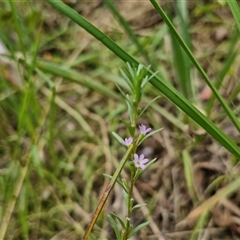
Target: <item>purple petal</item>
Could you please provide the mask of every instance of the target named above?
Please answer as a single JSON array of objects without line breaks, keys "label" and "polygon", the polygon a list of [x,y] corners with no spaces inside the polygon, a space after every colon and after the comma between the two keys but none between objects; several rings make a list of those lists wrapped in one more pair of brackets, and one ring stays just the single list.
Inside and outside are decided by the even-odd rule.
[{"label": "purple petal", "polygon": [[139,125],[140,132],[145,135],[146,134],[151,131],[151,128],[145,128],[147,127],[143,124]]},{"label": "purple petal", "polygon": [[146,168],[145,167],[145,165],[141,164],[139,167],[142,169]]},{"label": "purple petal", "polygon": [[147,163],[149,160],[148,159],[144,159],[140,162],[143,164]]},{"label": "purple petal", "polygon": [[141,163],[140,162],[139,168],[143,169],[144,167],[145,169],[145,165]]},{"label": "purple petal", "polygon": [[136,154],[134,154],[134,161],[133,161],[136,168],[141,168],[141,169],[145,168],[145,165],[143,165],[149,161],[147,158],[145,158],[144,154],[141,154],[140,156]]},{"label": "purple petal", "polygon": [[135,152],[134,157],[134,161],[138,161],[139,157]]},{"label": "purple petal", "polygon": [[128,137],[130,138],[125,138],[125,140],[121,143],[126,146],[130,146],[131,145],[133,140],[132,137]]}]

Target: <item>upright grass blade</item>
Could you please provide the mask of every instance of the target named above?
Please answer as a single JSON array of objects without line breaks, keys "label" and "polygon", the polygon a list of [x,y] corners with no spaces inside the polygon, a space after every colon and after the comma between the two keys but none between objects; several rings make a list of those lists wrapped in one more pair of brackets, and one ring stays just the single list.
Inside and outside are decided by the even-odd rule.
[{"label": "upright grass blade", "polygon": [[227,56],[226,55],[226,60],[224,66],[217,76],[217,81],[215,85],[218,90],[221,87],[222,83],[222,82],[228,71],[231,65],[235,59],[236,56],[239,50],[240,49],[236,49],[236,46],[238,42],[240,35],[240,33],[236,27],[232,34],[230,42],[230,44]]},{"label": "upright grass blade", "polygon": [[[193,89],[191,81],[191,62],[187,55],[178,42],[174,34],[174,32],[170,31],[171,40],[171,44],[173,51],[173,58],[174,64],[176,71],[176,77],[179,81],[182,92],[185,97],[190,100],[193,100],[194,95],[193,93]],[[178,23],[183,38],[189,48],[190,48],[191,44],[189,35],[188,30],[188,24],[186,12],[186,2],[184,1],[175,1]],[[173,20],[171,14],[169,14],[169,16],[173,22]]]},{"label": "upright grass blade", "polygon": [[188,150],[184,149],[186,150],[183,150],[182,155],[184,170],[184,174],[188,191],[192,198],[194,202],[194,204],[196,204],[198,200],[196,194],[194,186],[194,173],[192,164],[190,155]]},{"label": "upright grass blade", "polygon": [[[197,109],[185,98],[174,88],[166,81],[159,77],[155,76],[150,80],[151,84],[161,92],[167,97],[176,105],[181,109],[190,117],[202,127],[215,139],[230,152],[240,159],[240,150],[238,146],[212,122]],[[110,50],[116,55],[124,61],[129,63],[133,65],[137,65],[139,64],[136,59],[135,59],[122,49],[107,36],[89,22],[75,11],[63,3],[59,1],[51,0],[45,0],[50,4],[79,25],[100,41]],[[190,51],[186,45],[182,41],[183,49],[188,51],[188,54],[192,61],[194,61],[194,64],[197,64],[199,70],[201,70],[205,77],[210,81],[200,66],[192,55]],[[150,70],[148,72],[150,76],[153,74]],[[180,39],[179,35],[175,35]],[[218,96],[219,94],[215,91]],[[164,14],[165,18],[167,16]]]},{"label": "upright grass blade", "polygon": [[10,0],[9,1],[13,15],[14,20],[16,28],[17,33],[18,35],[20,47],[23,54],[24,58],[26,57],[26,50],[24,45],[23,36],[23,32],[24,32],[22,28],[21,21],[20,21],[16,7],[16,6],[13,2],[15,1]]},{"label": "upright grass blade", "polygon": [[[219,90],[222,85],[224,78],[232,65],[237,55],[238,51],[236,51],[236,48],[235,48],[239,38],[240,34],[237,28],[236,28],[232,35],[228,52],[225,62],[221,70],[217,76],[217,81],[215,85],[215,87]],[[215,97],[213,94],[208,102],[206,110],[207,116],[209,116],[211,112],[212,106],[214,105]]]},{"label": "upright grass blade", "polygon": [[174,34],[179,43],[187,54],[204,79],[222,106],[233,123],[238,131],[239,133],[240,131],[240,123],[235,115],[221,95],[218,92],[216,88],[207,75],[198,62],[195,58],[186,44],[179,34],[177,32],[174,26],[165,13],[158,3],[154,0],[150,0],[150,1],[158,13],[159,13],[170,29]]},{"label": "upright grass blade", "polygon": [[240,33],[240,8],[236,0],[230,0],[232,1],[227,1],[228,4],[230,8],[236,23],[239,31]]},{"label": "upright grass blade", "polygon": [[195,227],[194,230],[193,230],[191,235],[190,240],[201,239],[201,236],[199,234],[200,230],[204,228],[204,225],[205,227],[207,222],[209,219],[209,215],[210,217],[209,211],[204,211],[199,218]]},{"label": "upright grass blade", "polygon": [[135,35],[128,23],[121,15],[117,9],[116,8],[113,1],[105,0],[104,1],[104,2],[112,13],[115,18],[117,18],[118,22],[121,24],[125,31],[128,35],[132,41],[136,46],[138,50],[142,55],[146,61],[147,64],[150,64],[150,60],[148,55],[147,53],[141,45],[138,39]]}]

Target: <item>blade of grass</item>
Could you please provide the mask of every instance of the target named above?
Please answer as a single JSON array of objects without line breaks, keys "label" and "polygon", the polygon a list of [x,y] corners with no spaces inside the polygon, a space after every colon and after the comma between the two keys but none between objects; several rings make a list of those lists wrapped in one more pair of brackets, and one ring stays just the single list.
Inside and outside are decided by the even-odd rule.
[{"label": "blade of grass", "polygon": [[[193,89],[190,76],[191,70],[191,62],[190,60],[182,48],[178,43],[177,39],[172,31],[170,31],[171,40],[171,44],[173,51],[173,58],[174,64],[176,71],[176,78],[179,79],[180,86],[183,94],[187,99],[192,100],[193,100],[194,93],[193,95]],[[178,26],[179,25],[184,40],[187,44],[190,49],[190,45],[191,47],[190,39],[188,31],[187,17],[186,12],[186,2],[184,1],[175,1],[177,15],[179,22]],[[171,14],[169,14],[169,16],[173,22],[173,20]]]},{"label": "blade of grass", "polygon": [[[27,207],[29,203],[28,204],[29,194],[29,185],[27,184],[23,184],[19,196],[18,201],[18,205],[19,219],[22,235],[23,235],[25,239],[27,239],[29,234],[29,230],[28,213],[28,209]],[[25,181],[27,182],[27,176]]]},{"label": "blade of grass", "polygon": [[[190,239],[191,240],[200,239],[200,232],[201,234],[200,230],[203,229],[206,224],[206,223],[209,219],[209,211],[204,211],[201,215],[197,222],[197,223],[193,231],[192,232]],[[197,236],[198,234],[199,236],[199,237]]]},{"label": "blade of grass", "polygon": [[185,149],[186,150],[183,150],[182,154],[184,169],[184,174],[188,190],[188,191],[192,198],[194,202],[195,205],[198,201],[195,190],[194,185],[194,177],[193,173],[194,173],[191,160],[190,157],[189,151]]},{"label": "blade of grass", "polygon": [[[189,33],[189,25],[188,6],[188,2],[186,1],[179,1],[175,0],[176,8],[180,23],[181,32],[184,40],[189,48],[192,49],[191,38],[191,37]],[[188,93],[187,98],[188,99],[192,99],[194,102],[195,95],[193,83],[193,81],[191,81],[191,74],[192,64],[186,53],[183,54],[183,55],[186,67],[187,74],[187,78],[185,80],[186,83],[185,84],[186,90],[184,90]]]},{"label": "blade of grass", "polygon": [[141,45],[128,23],[121,15],[117,9],[116,8],[113,1],[105,0],[104,1],[104,2],[112,13],[113,16],[118,20],[119,24],[121,24],[125,31],[128,35],[132,41],[136,46],[138,50],[143,56],[144,57],[147,64],[151,64],[149,63],[151,62],[147,53]]},{"label": "blade of grass", "polygon": [[[56,96],[55,98],[54,96],[54,101],[58,106],[64,110],[77,121],[84,131],[88,133],[89,135],[89,136],[93,137],[95,136],[94,132],[86,120],[82,117],[81,113],[80,113],[74,109],[70,107],[67,103],[60,98],[61,97]],[[42,92],[47,96],[49,97],[53,94],[52,93],[49,89],[45,88],[42,88]]]},{"label": "blade of grass", "polygon": [[9,1],[13,15],[14,20],[16,28],[17,33],[18,35],[20,47],[23,54],[24,58],[26,57],[26,50],[24,46],[23,37],[23,32],[24,32],[22,28],[21,19],[18,15],[15,4],[14,4],[12,0],[9,0]]},{"label": "blade of grass", "polygon": [[[228,53],[226,57],[226,60],[222,69],[217,76],[217,81],[215,85],[215,87],[219,90],[222,85],[224,78],[228,72],[237,55],[237,51],[235,51],[235,47],[238,41],[239,37],[239,33],[237,27],[232,35],[232,36]],[[215,97],[213,94],[208,102],[206,109],[207,116],[209,116],[211,112],[212,106],[214,105]]]},{"label": "blade of grass", "polygon": [[[202,127],[215,139],[230,152],[238,158],[240,158],[240,150],[238,146],[212,122],[197,109],[185,98],[174,88],[166,81],[159,77],[155,75],[150,81],[150,83],[167,97],[190,117]],[[50,0],[45,0],[50,4],[61,12],[67,16],[91,34],[97,39],[101,42],[110,50],[114,53],[125,62],[128,62],[134,65],[138,65],[139,64],[136,59],[135,59],[122,49],[107,36],[104,34],[75,11],[63,3],[58,1]],[[149,75],[154,74],[150,71],[148,71]],[[195,58],[191,55],[195,62],[196,62]],[[198,65],[200,69],[202,68]]]},{"label": "blade of grass", "polygon": [[219,93],[218,91],[205,72],[196,59],[191,52],[189,48],[181,37],[177,32],[174,26],[158,3],[154,0],[150,0],[150,1],[156,10],[161,16],[170,29],[172,31],[179,43],[187,54],[204,79],[207,84],[210,88],[224,109],[234,125],[235,125],[236,129],[240,132],[240,123],[235,115],[227,103]]},{"label": "blade of grass", "polygon": [[177,40],[172,32],[170,30],[171,42],[171,46],[173,50],[172,58],[173,58],[174,65],[176,74],[176,78],[179,80],[180,86],[181,91],[184,96],[188,99],[192,99],[192,97],[191,88],[189,87],[190,79],[190,69],[188,65],[186,60],[187,60],[185,55],[184,57],[185,52],[183,51],[181,47],[178,43]]},{"label": "blade of grass", "polygon": [[240,177],[238,177],[238,178],[231,182],[227,185],[218,191],[217,193],[206,200],[200,205],[191,212],[188,214],[187,219],[192,219],[193,221],[199,218],[203,212],[208,211],[209,211],[220,201],[230,196],[234,193],[239,189],[240,179]]},{"label": "blade of grass", "polygon": [[228,4],[235,20],[237,26],[240,33],[240,30],[240,8],[236,0],[230,0],[232,1],[227,1]]},{"label": "blade of grass", "polygon": [[237,54],[239,49],[238,48],[236,52],[236,46],[238,42],[240,35],[237,28],[236,27],[233,33],[230,41],[228,53],[226,57],[226,60],[224,66],[220,72],[219,73],[217,77],[218,81],[216,83],[216,87],[218,90],[221,86],[222,82],[230,67],[232,62],[233,62]]},{"label": "blade of grass", "polygon": [[60,76],[67,79],[85,86],[103,94],[107,96],[112,97],[119,100],[121,99],[118,94],[102,84],[95,81],[89,77],[87,76],[81,76],[81,74],[73,69],[65,68],[62,65],[49,62],[37,60],[37,67],[46,73],[47,72],[55,75],[56,76]]}]

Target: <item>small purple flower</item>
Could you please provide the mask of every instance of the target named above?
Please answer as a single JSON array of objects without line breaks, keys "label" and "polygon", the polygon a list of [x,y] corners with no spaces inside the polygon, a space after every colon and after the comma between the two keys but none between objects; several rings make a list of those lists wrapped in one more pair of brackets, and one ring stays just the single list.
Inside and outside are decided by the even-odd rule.
[{"label": "small purple flower", "polygon": [[128,137],[130,138],[125,138],[122,144],[126,146],[130,146],[131,145],[133,141],[132,137]]},{"label": "small purple flower", "polygon": [[140,156],[136,154],[134,154],[134,159],[133,161],[136,168],[144,169],[145,168],[145,164],[149,161],[142,153]]},{"label": "small purple flower", "polygon": [[151,131],[151,128],[145,128],[147,127],[143,124],[139,125],[140,132],[145,135],[146,134]]}]

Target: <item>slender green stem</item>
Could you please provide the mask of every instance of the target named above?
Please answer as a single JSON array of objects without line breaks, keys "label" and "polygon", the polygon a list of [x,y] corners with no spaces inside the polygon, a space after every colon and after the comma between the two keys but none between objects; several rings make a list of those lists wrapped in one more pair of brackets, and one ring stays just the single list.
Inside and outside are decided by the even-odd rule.
[{"label": "slender green stem", "polygon": [[104,205],[110,194],[110,193],[114,186],[121,172],[127,161],[128,160],[133,148],[133,145],[131,145],[128,149],[128,150],[125,154],[120,163],[111,180],[102,197],[100,200],[98,205],[88,226],[83,237],[83,240],[87,240],[93,228]]},{"label": "slender green stem", "polygon": [[[132,199],[133,193],[133,188],[135,183],[135,179],[136,171],[137,171],[135,167],[133,167],[132,169],[131,167],[131,172],[130,185],[128,193],[128,203],[127,210],[128,212],[125,223],[125,228],[123,236],[123,240],[127,240],[130,232],[131,230],[131,226],[130,222],[132,213],[133,201],[133,197]],[[132,124],[133,127],[134,125],[134,132],[136,131],[136,127],[139,116],[138,111],[138,103],[136,100],[134,103],[134,116]],[[131,154],[131,156],[133,160],[133,154],[136,152],[137,148],[137,140],[138,140],[135,135],[133,142],[133,146]]]},{"label": "slender green stem", "polygon": [[135,181],[134,180],[135,175],[136,171],[135,167],[131,172],[131,176],[130,187],[128,197],[128,213],[126,219],[126,223],[125,227],[126,226],[123,238],[123,240],[127,240],[130,232],[131,230],[131,226],[130,222],[132,214],[133,200],[133,189]]}]

